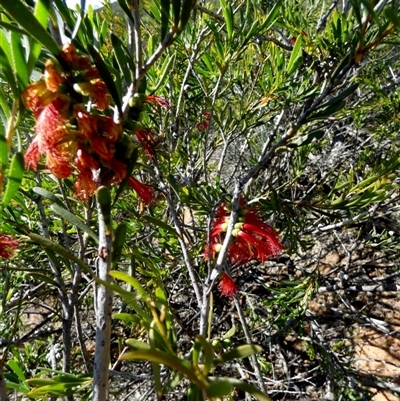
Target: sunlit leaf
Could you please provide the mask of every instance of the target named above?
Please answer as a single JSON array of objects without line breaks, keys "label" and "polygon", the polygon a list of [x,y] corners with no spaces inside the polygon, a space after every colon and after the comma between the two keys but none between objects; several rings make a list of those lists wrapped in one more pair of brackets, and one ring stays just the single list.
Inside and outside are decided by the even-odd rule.
[{"label": "sunlit leaf", "polygon": [[2,202],[2,207],[6,207],[11,201],[18,190],[22,182],[24,171],[24,158],[22,153],[16,153],[13,157],[10,165],[9,172],[7,178],[7,183],[4,195]]},{"label": "sunlit leaf", "polygon": [[64,219],[78,228],[87,234],[98,243],[99,239],[96,233],[89,227],[85,224],[77,217],[72,213],[67,210],[58,204],[52,204],[50,207],[52,210]]},{"label": "sunlit leaf", "polygon": [[16,22],[22,27],[23,27],[27,34],[34,38],[54,55],[58,55],[60,53],[60,49],[55,41],[28,8],[23,4],[21,0],[2,0],[1,5]]},{"label": "sunlit leaf", "polygon": [[234,359],[238,359],[245,358],[249,356],[253,355],[262,351],[262,347],[258,345],[253,345],[247,344],[245,345],[239,346],[230,351],[226,353],[221,354],[221,355],[213,361],[214,365],[216,365],[230,361]]}]

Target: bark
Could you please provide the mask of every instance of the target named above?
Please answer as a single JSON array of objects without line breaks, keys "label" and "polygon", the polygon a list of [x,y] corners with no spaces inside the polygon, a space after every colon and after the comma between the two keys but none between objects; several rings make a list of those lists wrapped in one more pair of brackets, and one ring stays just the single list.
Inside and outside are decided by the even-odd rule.
[{"label": "bark", "polygon": [[[108,400],[109,387],[108,389],[109,375],[110,353],[111,329],[112,303],[113,293],[102,285],[98,285],[97,289],[95,302],[96,308],[96,347],[94,361],[93,401],[104,401]],[[100,205],[98,203],[99,223],[99,242],[98,277],[102,280],[110,282],[111,280],[109,273],[111,265],[111,254],[112,234],[110,224],[106,224],[104,216],[101,211]]]}]

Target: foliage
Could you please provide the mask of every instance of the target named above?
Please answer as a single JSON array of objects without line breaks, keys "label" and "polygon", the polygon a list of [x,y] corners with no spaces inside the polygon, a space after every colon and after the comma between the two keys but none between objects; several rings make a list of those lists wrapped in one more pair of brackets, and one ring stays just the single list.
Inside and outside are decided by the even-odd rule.
[{"label": "foliage", "polygon": [[[125,399],[129,381],[150,370],[157,400],[180,390],[190,400],[230,397],[246,392],[263,401],[275,396],[266,379],[274,369],[265,347],[253,344],[255,338],[264,345],[292,333],[304,337],[311,331],[314,336],[303,352],[313,362],[320,362],[319,375],[334,378],[329,391],[349,399],[366,399],[360,381],[354,380],[352,367],[342,365],[318,334],[317,318],[310,313],[310,303],[328,284],[317,269],[298,266],[298,272],[282,279],[273,274],[260,287],[264,294],[259,308],[253,308],[248,287],[239,281],[242,274],[247,282],[253,265],[258,280],[269,256],[279,261],[278,250],[287,260],[309,253],[321,233],[349,231],[382,215],[395,219],[400,161],[398,68],[399,30],[398,2],[368,0],[343,2],[281,0],[276,2],[224,1],[199,4],[191,0],[121,0],[98,9],[69,9],[63,0],[3,0],[0,4],[0,131],[1,239],[19,241],[14,257],[0,240],[2,264],[0,341],[1,345],[0,376],[5,375],[7,388],[19,397],[42,399]],[[372,230],[365,241],[360,227],[359,239],[385,251],[399,248],[398,234]],[[218,324],[225,294],[237,309],[230,328]],[[233,360],[242,360],[257,378],[250,384],[232,372]],[[352,387],[343,393],[342,385],[347,379]],[[6,389],[0,380],[0,398]],[[247,306],[241,308],[242,295]]]}]

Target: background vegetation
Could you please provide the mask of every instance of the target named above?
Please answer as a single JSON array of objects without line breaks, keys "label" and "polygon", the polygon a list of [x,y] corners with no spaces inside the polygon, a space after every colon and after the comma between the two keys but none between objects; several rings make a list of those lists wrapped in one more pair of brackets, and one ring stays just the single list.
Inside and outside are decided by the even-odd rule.
[{"label": "background vegetation", "polygon": [[[215,2],[118,0],[118,6],[107,4],[100,10],[82,7],[70,11],[62,0],[47,1],[0,0],[0,116],[2,204],[0,233],[19,241],[14,257],[7,257],[3,240],[1,258],[0,400],[43,399],[179,399],[198,400],[209,398],[277,400],[286,399],[369,400],[379,391],[399,396],[399,280],[399,147],[400,107],[399,14],[397,1],[354,0],[348,1],[225,1]],[[62,60],[61,48],[71,42],[80,56],[87,56],[107,89],[110,106],[98,106],[104,94],[72,86],[65,89],[89,114],[114,120],[122,128],[114,156],[126,167],[126,177],[115,178],[118,172],[96,155],[101,187],[92,195],[78,197],[75,185],[79,168],[73,154],[71,174],[58,179],[45,157],[41,157],[37,170],[25,169],[24,156],[36,133],[42,111],[33,112],[27,101],[28,86],[40,80],[50,61],[73,83],[89,82]],[[247,207],[279,233],[284,250],[268,260],[232,263],[229,251],[232,233]],[[227,205],[228,226],[219,254],[205,253],[221,203]],[[239,292],[230,298],[221,295],[219,278],[223,272],[231,275]],[[386,356],[363,354],[362,343],[386,351]],[[127,184],[131,175],[147,186],[135,191]],[[373,364],[386,360],[385,369]],[[108,141],[104,153],[115,146]]]}]

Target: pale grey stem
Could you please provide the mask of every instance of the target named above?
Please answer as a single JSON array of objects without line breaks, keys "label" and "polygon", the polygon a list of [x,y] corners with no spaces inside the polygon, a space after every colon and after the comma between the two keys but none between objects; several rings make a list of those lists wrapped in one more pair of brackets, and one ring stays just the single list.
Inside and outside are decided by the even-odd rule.
[{"label": "pale grey stem", "polygon": [[206,335],[207,329],[207,324],[209,316],[209,297],[216,278],[222,271],[225,264],[232,238],[232,233],[238,217],[238,213],[241,190],[240,184],[238,181],[235,186],[234,194],[232,204],[232,209],[227,230],[226,233],[225,238],[220,251],[215,265],[205,281],[203,291],[203,301],[200,311],[200,335]]},{"label": "pale grey stem", "polygon": [[[104,401],[108,400],[108,391],[110,353],[111,331],[111,322],[113,293],[103,285],[98,285],[96,292],[96,335],[93,380],[93,392],[92,401]],[[111,282],[109,274],[111,266],[111,254],[112,236],[111,227],[107,227],[101,209],[99,202],[97,201],[99,234],[99,253],[97,270],[98,278],[104,281]]]},{"label": "pale grey stem", "polygon": [[[266,393],[266,390],[264,382],[262,373],[256,356],[251,354],[250,359],[257,381],[260,390]],[[239,302],[236,296],[234,298],[234,302],[242,327],[246,340],[247,344],[252,344],[251,336],[245,319],[241,310]]]},{"label": "pale grey stem", "polygon": [[135,84],[138,89],[138,83],[140,80],[140,73],[142,69],[142,63],[143,65],[142,56],[142,50],[141,33],[140,24],[141,20],[139,8],[139,0],[133,0],[132,2],[134,10],[133,14],[134,22],[134,26],[133,28],[135,36],[135,53],[136,59]]}]

